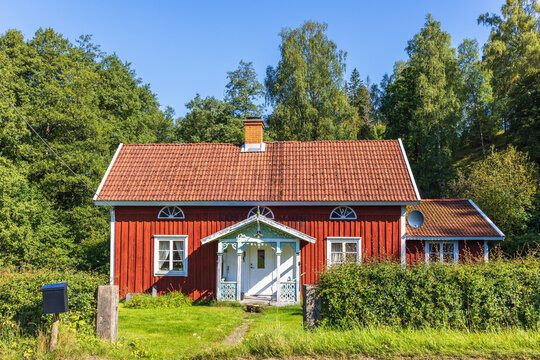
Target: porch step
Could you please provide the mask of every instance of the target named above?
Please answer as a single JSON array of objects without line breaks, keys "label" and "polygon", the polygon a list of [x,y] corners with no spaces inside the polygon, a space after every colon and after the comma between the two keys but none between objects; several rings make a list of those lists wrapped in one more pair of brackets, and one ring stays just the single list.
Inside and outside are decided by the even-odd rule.
[{"label": "porch step", "polygon": [[275,304],[275,299],[271,296],[255,296],[245,295],[243,301],[241,302],[247,305],[255,304],[260,305],[273,305],[274,302]]}]

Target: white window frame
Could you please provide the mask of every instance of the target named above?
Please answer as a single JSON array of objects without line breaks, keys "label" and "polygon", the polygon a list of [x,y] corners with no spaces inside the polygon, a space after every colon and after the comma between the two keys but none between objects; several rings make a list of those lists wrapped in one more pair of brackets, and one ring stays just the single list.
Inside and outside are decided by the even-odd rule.
[{"label": "white window frame", "polygon": [[[260,206],[259,209],[261,215],[266,217],[270,219],[274,219],[274,214],[272,210],[268,207],[264,206]],[[248,218],[252,216],[257,214],[257,205],[256,207],[252,207],[249,211],[247,217]],[[267,216],[263,214],[264,210],[265,210],[270,213],[271,216]]]},{"label": "white window frame", "polygon": [[[161,208],[158,214],[158,219],[167,219],[172,220],[185,219],[185,215],[183,211],[180,207],[176,206],[165,206]],[[175,217],[161,216],[162,212],[167,208],[174,208],[179,210],[181,215],[177,217]]]},{"label": "white window frame", "polygon": [[327,266],[332,266],[333,264],[331,258],[331,245],[334,243],[342,243],[340,244],[349,243],[356,243],[357,249],[357,264],[361,263],[362,259],[361,256],[362,252],[361,245],[362,244],[361,237],[327,237],[326,241],[327,245]]},{"label": "white window frame", "polygon": [[[355,220],[357,219],[357,215],[355,211],[351,207],[347,206],[338,206],[333,209],[330,215],[330,219],[333,220]],[[337,217],[333,217],[334,212],[341,208],[345,208],[350,210],[354,215],[355,216],[351,218]]]},{"label": "white window frame", "polygon": [[459,242],[457,241],[446,241],[442,240],[440,241],[425,241],[425,261],[428,265],[431,262],[429,261],[430,255],[429,250],[430,244],[439,244],[439,258],[441,263],[443,263],[443,255],[444,257],[443,246],[445,244],[453,244],[454,246],[453,257],[454,255],[454,263],[457,264],[459,263]]},{"label": "white window frame", "polygon": [[[188,235],[154,235],[154,276],[177,276],[188,277],[188,253],[189,255]],[[165,271],[159,269],[159,241],[169,241],[172,249],[172,241],[184,241],[184,256],[183,263],[184,271],[177,271],[173,270]],[[169,261],[172,261],[172,253],[170,259]]]}]

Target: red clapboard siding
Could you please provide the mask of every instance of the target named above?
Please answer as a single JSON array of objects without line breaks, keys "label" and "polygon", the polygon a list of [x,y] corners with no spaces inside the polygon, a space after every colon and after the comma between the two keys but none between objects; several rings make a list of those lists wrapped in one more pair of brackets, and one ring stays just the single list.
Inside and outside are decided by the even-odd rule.
[{"label": "red clapboard siding", "polygon": [[[469,259],[475,261],[483,261],[483,241],[464,240],[466,241],[458,241],[459,253],[459,262]],[[425,245],[424,241],[418,240],[408,240],[406,244],[406,254],[407,264],[413,265],[419,262],[425,262]]]},{"label": "red clapboard siding", "polygon": [[[115,284],[119,286],[122,297],[129,292],[150,292],[155,284],[159,293],[180,289],[194,300],[214,295],[216,280],[217,242],[201,245],[200,239],[229,226],[245,218],[251,207],[182,207],[186,218],[182,220],[170,220],[156,219],[161,207],[116,207],[115,258]],[[400,256],[400,206],[375,207],[353,207],[357,214],[357,220],[330,220],[329,216],[334,207],[294,207],[272,207],[276,221],[305,233],[317,239],[315,245],[301,241],[301,283],[318,283],[318,278],[326,263],[326,237],[362,237],[362,259],[389,256],[397,260]],[[153,235],[188,235],[188,277],[153,277]]]}]

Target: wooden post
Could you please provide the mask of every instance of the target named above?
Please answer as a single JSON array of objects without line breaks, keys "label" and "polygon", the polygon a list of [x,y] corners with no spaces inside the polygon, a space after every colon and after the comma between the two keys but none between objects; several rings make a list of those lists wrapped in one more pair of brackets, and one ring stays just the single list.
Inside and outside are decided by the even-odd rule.
[{"label": "wooden post", "polygon": [[240,249],[240,244],[238,244],[237,261],[237,283],[236,296],[236,300],[239,301],[241,300],[241,283],[242,283],[241,279],[242,271],[241,272],[242,266],[242,253]]},{"label": "wooden post", "polygon": [[52,318],[51,337],[49,347],[49,352],[53,351],[57,344],[58,333],[59,319],[59,315],[58,313],[54,313]]}]

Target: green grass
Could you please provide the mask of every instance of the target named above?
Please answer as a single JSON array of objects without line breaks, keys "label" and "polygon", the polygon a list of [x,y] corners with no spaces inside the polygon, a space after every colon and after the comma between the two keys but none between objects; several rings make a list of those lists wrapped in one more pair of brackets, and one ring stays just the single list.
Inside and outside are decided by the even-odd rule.
[{"label": "green grass", "polygon": [[244,313],[241,307],[195,306],[186,306],[177,308],[128,309],[122,306],[119,311],[119,333],[120,341],[135,344],[151,354],[155,355],[159,358],[180,358],[198,353],[202,350],[214,346],[222,341],[227,336],[241,323],[241,318]]},{"label": "green grass", "polygon": [[51,354],[46,353],[47,334],[40,334],[34,338],[13,338],[9,340],[0,338],[0,359],[20,359],[24,357],[31,359],[83,359],[92,356],[105,359],[188,359],[279,358],[322,358],[370,357],[387,359],[396,358],[427,358],[540,359],[540,332],[513,329],[494,332],[470,332],[440,329],[417,330],[379,327],[349,330],[329,329],[324,328],[307,331],[303,329],[301,306],[269,308],[259,314],[248,314],[248,318],[254,319],[243,341],[237,345],[222,345],[223,341],[242,320],[245,315],[242,308],[231,306],[187,306],[176,308],[147,308],[141,309],[127,308],[121,305],[119,317],[119,343],[113,344],[98,340],[89,332],[78,333],[64,325],[61,329],[58,350]]},{"label": "green grass", "polygon": [[422,330],[385,328],[383,327],[348,330],[330,329],[317,329],[308,333],[303,329],[301,308],[297,306],[281,308],[270,308],[259,315],[251,315],[256,319],[242,343],[233,348],[225,348],[218,352],[209,353],[199,356],[203,358],[231,358],[250,355],[258,358],[275,357],[279,358],[299,356],[316,357],[343,357],[359,355],[380,358],[422,357],[459,358],[540,358],[540,333],[517,330],[469,333],[461,331],[428,329]]}]

